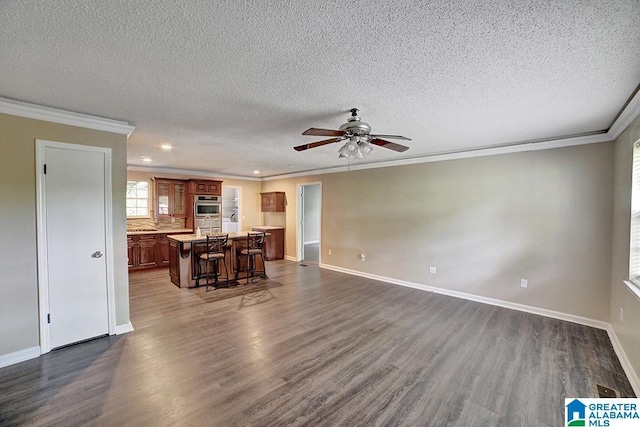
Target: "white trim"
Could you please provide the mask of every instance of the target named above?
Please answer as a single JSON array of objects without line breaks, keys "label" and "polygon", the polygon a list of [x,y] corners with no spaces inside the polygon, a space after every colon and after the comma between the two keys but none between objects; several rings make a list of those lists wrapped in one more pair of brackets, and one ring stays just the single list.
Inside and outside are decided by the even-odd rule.
[{"label": "white trim", "polygon": [[303,243],[304,245],[311,244],[315,244],[321,242],[318,240],[312,240],[308,241],[304,241]]},{"label": "white trim", "polygon": [[111,165],[112,161],[111,148],[98,147],[52,141],[36,139],[36,169],[37,173],[36,188],[36,211],[37,251],[39,310],[40,350],[43,354],[51,351],[50,333],[47,315],[50,311],[49,306],[48,263],[46,250],[48,246],[46,235],[46,220],[44,215],[46,207],[46,184],[43,169],[45,158],[45,148],[50,147],[77,151],[98,152],[104,154],[105,204],[105,256],[107,283],[108,331],[111,336],[115,333],[115,312],[114,252],[112,222],[112,178]]},{"label": "white trim", "polygon": [[610,324],[606,322],[598,320],[542,308],[520,304],[482,296],[430,286],[372,274],[331,265],[323,264],[319,267],[385,282],[435,293],[502,307],[544,316],[572,322],[601,329],[607,330]]},{"label": "white trim", "polygon": [[105,187],[105,258],[107,279],[108,327],[110,336],[115,334],[116,327],[115,286],[115,266],[113,234],[113,219],[112,217],[113,209],[112,166],[112,150],[109,148],[104,149]]},{"label": "white trim", "polygon": [[6,354],[0,356],[0,368],[1,368],[35,358],[39,357],[41,353],[40,350],[40,346],[35,346],[37,347],[32,347]]},{"label": "white trim", "polygon": [[501,300],[435,287],[425,285],[377,275],[326,264],[318,264],[321,268],[358,276],[393,284],[468,300],[548,317],[580,324],[605,330],[608,334],[615,352],[636,395],[640,397],[640,379],[635,371],[626,354],[611,324],[603,321],[570,314],[517,303],[513,303]]},{"label": "white trim", "polygon": [[319,214],[318,235],[321,236],[319,240],[312,242],[319,243],[318,258],[318,264],[322,262],[322,212],[322,181],[313,181],[315,182],[301,183],[296,184],[296,198],[297,202],[296,223],[296,255],[293,260],[297,262],[303,261],[304,245],[308,242],[304,242],[304,226],[301,227],[300,225],[304,217],[304,207],[303,188],[309,186],[319,186],[319,205],[318,203]]},{"label": "white trim", "polygon": [[119,335],[135,331],[131,322],[127,322],[126,324],[118,325],[116,326],[114,331],[115,335]]},{"label": "white trim", "polygon": [[267,181],[308,176],[377,168],[408,165],[487,156],[532,151],[536,151],[582,145],[606,142],[611,142],[612,140],[605,132],[592,135],[559,138],[546,141],[528,142],[518,143],[495,147],[490,147],[464,151],[443,153],[405,159],[370,163],[346,165],[332,168],[320,169],[295,173],[270,176],[262,178],[263,181]]},{"label": "white trim", "polygon": [[620,114],[607,132],[607,136],[612,140],[616,139],[640,114],[640,91],[638,91]]},{"label": "white trim", "polygon": [[631,281],[623,280],[624,283],[628,290],[640,301],[640,289],[636,284]]},{"label": "white trim", "polygon": [[298,259],[296,257],[288,256],[290,255],[285,255],[285,260],[293,261],[294,262],[298,262]]},{"label": "white trim", "polygon": [[612,325],[609,325],[607,329],[608,334],[613,346],[614,350],[618,357],[624,371],[636,395],[636,396],[640,396],[640,380],[625,352],[623,347],[618,338]]},{"label": "white trim", "polygon": [[173,168],[148,167],[133,165],[127,165],[127,171],[149,172],[179,175],[192,177],[218,178],[222,179],[226,178],[231,179],[236,179],[248,181],[262,181],[262,178],[252,177],[248,177],[236,175],[228,175],[198,170],[193,170]]},{"label": "white trim", "polygon": [[126,122],[89,115],[66,111],[65,110],[42,106],[0,97],[0,113],[51,122],[60,124],[69,125],[126,135],[130,136],[135,127]]}]

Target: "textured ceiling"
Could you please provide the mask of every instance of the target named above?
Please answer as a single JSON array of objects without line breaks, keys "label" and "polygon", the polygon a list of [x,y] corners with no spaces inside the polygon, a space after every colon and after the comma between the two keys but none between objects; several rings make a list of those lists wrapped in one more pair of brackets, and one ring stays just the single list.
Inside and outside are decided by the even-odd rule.
[{"label": "textured ceiling", "polygon": [[[255,168],[267,176],[346,165],[346,160],[337,158],[338,143],[297,153],[291,147],[324,138],[300,135],[308,127],[336,128],[346,121],[348,108],[357,107],[373,133],[400,134],[412,138],[409,151],[398,153],[378,147],[363,162],[377,162],[607,130],[640,83],[640,1],[636,0],[510,0],[440,0],[328,1],[306,0],[206,0],[178,2],[171,0],[105,0],[9,1],[0,1],[0,96],[125,121],[137,126],[128,144],[128,164],[143,165],[139,156],[151,157],[150,167],[207,171],[223,175],[253,176]],[[160,143],[171,143],[175,148],[170,154],[160,151]]]}]

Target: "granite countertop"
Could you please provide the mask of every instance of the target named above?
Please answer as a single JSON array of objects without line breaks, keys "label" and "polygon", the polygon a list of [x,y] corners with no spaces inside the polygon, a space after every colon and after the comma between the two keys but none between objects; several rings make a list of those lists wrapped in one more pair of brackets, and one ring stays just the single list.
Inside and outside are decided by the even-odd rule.
[{"label": "granite countertop", "polygon": [[160,234],[178,234],[193,233],[193,229],[172,229],[168,230],[166,229],[164,230],[147,230],[143,231],[135,230],[127,231],[127,235],[139,235]]},{"label": "granite countertop", "polygon": [[281,226],[253,226],[252,229],[267,230],[285,229],[285,227]]},{"label": "granite countertop", "polygon": [[[177,234],[175,235],[169,235],[168,238],[176,241],[184,243],[188,243],[198,241],[206,241],[206,237],[204,234],[200,237],[198,237],[194,234]],[[249,231],[244,231],[242,232],[216,233],[218,235],[223,234],[228,234],[228,239],[231,240],[246,238]]]}]

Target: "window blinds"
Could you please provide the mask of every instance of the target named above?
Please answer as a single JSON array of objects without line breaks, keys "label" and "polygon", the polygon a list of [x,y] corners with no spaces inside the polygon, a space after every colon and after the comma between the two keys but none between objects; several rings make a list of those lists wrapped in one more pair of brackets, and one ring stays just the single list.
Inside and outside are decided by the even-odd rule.
[{"label": "window blinds", "polygon": [[633,155],[632,190],[631,213],[630,246],[630,267],[629,278],[640,285],[640,141],[634,144]]}]

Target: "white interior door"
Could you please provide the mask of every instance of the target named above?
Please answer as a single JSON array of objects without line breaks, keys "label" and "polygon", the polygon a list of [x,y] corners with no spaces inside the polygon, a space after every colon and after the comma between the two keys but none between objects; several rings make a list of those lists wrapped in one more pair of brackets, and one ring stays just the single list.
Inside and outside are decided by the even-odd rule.
[{"label": "white interior door", "polygon": [[42,178],[44,183],[41,196],[43,221],[46,244],[44,250],[46,270],[45,275],[48,291],[49,327],[50,349],[109,333],[109,309],[108,300],[106,242],[105,153],[100,151],[45,146],[43,163],[47,166]]}]

